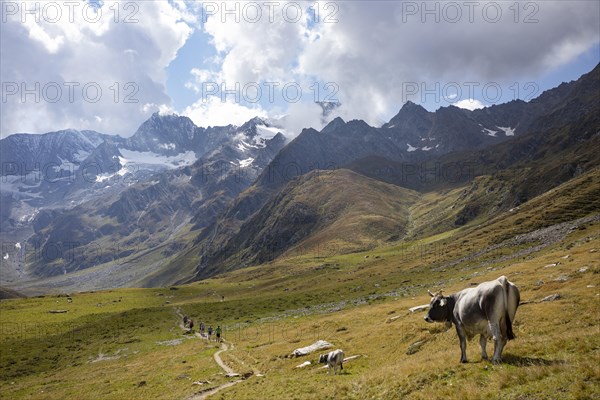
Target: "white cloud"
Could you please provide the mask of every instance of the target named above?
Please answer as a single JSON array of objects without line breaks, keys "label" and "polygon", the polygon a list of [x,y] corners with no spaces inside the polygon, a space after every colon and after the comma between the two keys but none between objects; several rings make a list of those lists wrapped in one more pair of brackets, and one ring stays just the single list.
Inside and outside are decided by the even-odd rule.
[{"label": "white cloud", "polygon": [[[92,22],[96,17],[91,7],[83,11],[85,3],[75,2],[72,23],[68,7],[62,2],[54,2],[61,10],[61,17],[56,20],[45,20],[43,12],[38,23],[33,15],[27,15],[25,24],[21,22],[21,2],[14,2],[19,9],[17,15],[2,15],[8,20],[1,24],[2,34],[0,38],[3,56],[1,61],[2,83],[13,82],[19,87],[17,94],[7,96],[7,101],[2,104],[1,133],[3,137],[16,132],[40,133],[64,128],[93,129],[108,133],[118,133],[129,137],[148,116],[141,105],[156,104],[170,107],[171,99],[166,92],[166,69],[192,32],[195,17],[189,13],[182,2],[173,3],[164,1],[134,3],[125,1],[117,2],[109,0],[104,2],[97,22]],[[38,98],[30,94],[21,102],[21,85],[25,88],[37,92]],[[34,3],[26,3],[30,10]],[[101,90],[96,97],[97,87]],[[46,3],[40,2],[40,9]],[[118,8],[118,19],[115,12]]]},{"label": "white cloud", "polygon": [[199,100],[190,106],[186,107],[182,114],[189,117],[197,126],[207,127],[210,126],[240,125],[257,116],[263,118],[268,118],[267,112],[258,106],[254,107],[247,107],[234,102],[230,99],[223,101],[217,97],[209,97],[205,101]]},{"label": "white cloud", "polygon": [[210,90],[211,87],[209,85],[218,84],[223,81],[219,74],[209,70],[196,68],[192,68],[190,72],[193,79],[185,83],[185,87],[192,90],[197,94],[200,94],[202,97],[203,90]]},{"label": "white cloud", "polygon": [[175,110],[171,107],[169,105],[163,104],[145,103],[141,108],[142,113],[147,117],[156,112],[160,115],[167,115],[176,114]]},{"label": "white cloud", "polygon": [[[317,103],[305,103],[297,102],[289,105],[286,116],[281,121],[289,135],[290,138],[297,136],[304,128],[313,128],[320,131],[324,125],[324,121],[322,121],[322,109]],[[330,116],[329,120],[332,119]]]},{"label": "white cloud", "polygon": [[[394,114],[407,99],[422,103],[422,96],[406,98],[405,84],[443,85],[450,82],[486,84],[492,82],[506,83],[506,91],[515,80],[541,76],[555,68],[570,62],[594,45],[599,45],[598,2],[577,2],[547,1],[521,5],[516,23],[512,3],[495,2],[502,8],[502,18],[497,22],[491,22],[493,13],[481,3],[475,5],[473,22],[469,21],[469,11],[462,2],[453,3],[461,7],[462,17],[457,23],[449,22],[452,10],[444,13],[445,2],[435,2],[440,8],[440,20],[436,23],[434,15],[425,15],[419,9],[413,16],[406,8],[406,2],[372,1],[335,2],[337,23],[310,24],[304,19],[297,23],[284,22],[276,11],[275,17],[280,19],[274,24],[263,18],[258,23],[234,22],[231,17],[225,24],[217,17],[209,18],[205,29],[222,58],[221,66],[212,72],[224,80],[245,83],[271,79],[283,82],[315,79],[338,84],[341,106],[337,112],[345,118],[361,118],[374,125],[381,124]],[[464,85],[462,94],[437,92],[440,107],[450,105],[454,99],[473,97]],[[331,10],[326,8],[328,1],[300,3],[305,7],[317,3],[323,18]],[[464,107],[482,107],[482,103],[466,102]],[[424,2],[407,2],[418,8],[425,7]],[[536,18],[538,23],[525,23],[526,18]],[[286,2],[280,2],[280,11]]]},{"label": "white cloud", "polygon": [[[223,24],[220,14],[209,18],[205,24],[205,31],[212,36],[212,42],[218,52],[222,55],[221,64],[221,78],[226,82],[239,82],[244,84],[249,82],[272,81],[279,81],[290,78],[290,72],[305,41],[306,18],[296,23],[286,22],[282,11],[287,3],[298,3],[296,2],[279,2],[273,14],[274,21],[271,23],[267,7],[261,7],[262,17],[256,22],[251,22],[242,17],[238,23],[233,17],[226,18]],[[310,3],[305,2],[299,2],[306,8]]]},{"label": "white cloud", "polygon": [[[409,99],[419,103],[420,97],[406,98],[405,84],[431,84],[454,82],[509,82],[542,75],[570,62],[599,43],[600,3],[585,1],[568,2],[556,1],[532,2],[538,23],[524,23],[533,10],[522,5],[516,22],[511,2],[498,2],[504,15],[498,23],[492,23],[483,19],[483,3],[477,2],[472,23],[464,2],[452,2],[462,8],[462,19],[455,23],[442,20],[435,22],[433,15],[410,14],[407,4],[421,8],[425,2],[355,1],[333,2],[325,1],[278,2],[272,23],[265,7],[259,22],[236,21],[230,17],[224,24],[218,14],[202,25],[197,17],[202,2],[181,0],[132,2],[124,0],[118,3],[119,23],[114,23],[113,1],[106,0],[102,8],[102,16],[97,23],[86,22],[80,5],[74,9],[75,22],[69,22],[67,9],[63,9],[63,17],[58,23],[27,21],[21,24],[21,15],[8,15],[0,36],[2,82],[25,83],[29,89],[37,82],[77,82],[75,101],[69,101],[66,86],[58,102],[33,101],[30,95],[22,105],[18,93],[2,104],[1,135],[5,136],[15,132],[44,132],[68,127],[131,135],[151,112],[173,113],[171,98],[166,91],[166,69],[196,27],[202,27],[218,53],[211,59],[214,70],[200,64],[208,55],[198,54],[199,66],[191,70],[186,87],[199,94],[203,80],[223,82],[229,87],[238,82],[242,85],[253,82],[298,82],[305,88],[315,81],[336,83],[339,88],[337,97],[343,105],[334,112],[346,119],[361,118],[376,126],[387,120]],[[297,132],[303,127],[320,125],[320,111],[307,96],[299,103],[254,106],[215,99],[203,103],[200,99],[178,112],[188,115],[199,125],[241,123],[254,116],[278,113],[287,115],[288,131]],[[304,18],[295,23],[285,21],[282,11],[287,3],[299,3],[305,10]],[[97,83],[102,89],[102,98],[96,103],[83,101],[81,88],[87,83]],[[307,8],[318,7],[322,19],[335,10],[337,23],[312,23]],[[482,96],[439,92],[440,106],[452,104],[449,100]],[[463,100],[455,104],[466,108],[484,106],[476,101]],[[123,23],[133,10],[136,23]],[[436,2],[442,11],[446,3]],[[222,8],[225,2],[214,2]]]},{"label": "white cloud", "polygon": [[[539,76],[548,71],[547,56],[558,62],[553,66],[566,64],[599,40],[598,17],[599,7],[597,2],[553,2],[537,2],[539,23],[515,23],[506,3],[497,3],[503,7],[504,17],[497,23],[487,22],[482,16],[482,7],[477,11],[474,23],[468,23],[468,14],[463,13],[463,21],[456,23],[444,22],[443,17],[436,24],[430,15],[428,23],[421,23],[421,12],[414,16],[402,15],[403,2],[339,2],[340,10],[339,23],[317,25],[321,38],[306,48],[299,58],[299,71],[305,74],[316,75],[339,84],[341,102],[355,116],[374,123],[389,110],[395,112],[404,101],[402,88],[408,83],[427,83],[427,87],[452,82],[477,82],[481,84],[496,81],[518,79],[528,75]],[[440,106],[447,106],[449,102],[441,100]],[[414,2],[419,8],[427,3]],[[565,21],[579,21],[575,25]],[[420,102],[420,96],[412,100]],[[522,11],[521,22],[526,14]],[[560,50],[565,47],[571,51]],[[439,97],[443,99],[443,91]]]},{"label": "white cloud", "polygon": [[474,99],[465,99],[458,101],[452,105],[461,108],[473,111],[473,110],[478,109],[484,108],[485,106],[483,103],[478,100]]}]

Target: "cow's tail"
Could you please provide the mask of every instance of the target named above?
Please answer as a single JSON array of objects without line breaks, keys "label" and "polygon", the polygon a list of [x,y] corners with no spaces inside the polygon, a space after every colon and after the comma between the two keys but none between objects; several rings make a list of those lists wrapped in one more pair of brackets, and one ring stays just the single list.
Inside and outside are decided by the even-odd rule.
[{"label": "cow's tail", "polygon": [[505,276],[499,278],[505,293],[505,319],[507,338],[508,340],[512,340],[516,338],[513,329],[511,315],[512,314],[513,318],[517,308],[520,300],[519,298],[520,296],[517,288],[512,285]]},{"label": "cow's tail", "polygon": [[510,340],[515,339],[515,337],[512,326],[512,322],[509,315],[508,310],[505,312],[505,316],[507,335],[507,339]]}]

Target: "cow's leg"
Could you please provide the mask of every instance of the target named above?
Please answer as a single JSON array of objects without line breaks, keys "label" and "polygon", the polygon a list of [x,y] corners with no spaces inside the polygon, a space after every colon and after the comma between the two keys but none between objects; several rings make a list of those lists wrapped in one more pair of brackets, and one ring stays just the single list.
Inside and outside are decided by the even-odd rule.
[{"label": "cow's leg", "polygon": [[501,355],[505,342],[504,338],[501,332],[500,327],[498,323],[493,323],[495,324],[490,323],[490,329],[492,333],[494,340],[494,353],[492,361],[495,365],[501,363]]},{"label": "cow's leg", "polygon": [[466,348],[467,347],[466,334],[463,328],[458,324],[456,324],[456,330],[459,337],[461,352],[461,357],[460,362],[462,363],[466,363],[467,361]]},{"label": "cow's leg", "polygon": [[482,334],[481,336],[480,334],[480,344],[482,352],[482,359],[484,360],[488,360],[488,357],[486,351],[486,347],[487,341],[486,337]]},{"label": "cow's leg", "polygon": [[502,361],[501,357],[502,355],[503,349],[506,344],[508,340],[503,336],[502,336],[498,339],[497,344],[497,348],[495,347],[493,362],[494,363],[499,365]]}]

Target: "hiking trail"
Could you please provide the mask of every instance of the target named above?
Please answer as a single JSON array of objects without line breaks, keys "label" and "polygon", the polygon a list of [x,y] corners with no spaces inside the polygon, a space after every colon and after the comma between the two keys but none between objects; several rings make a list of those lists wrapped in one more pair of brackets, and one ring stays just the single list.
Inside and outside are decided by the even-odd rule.
[{"label": "hiking trail", "polygon": [[[235,349],[233,343],[222,340],[220,344],[220,349],[214,353],[213,358],[217,365],[223,370],[226,377],[241,377],[233,381],[226,382],[218,386],[202,390],[186,398],[186,400],[202,400],[206,399],[220,391],[241,382],[246,379],[236,372],[230,367],[224,363],[220,356],[221,353]],[[178,317],[178,326],[183,330],[188,331],[188,328],[184,327],[183,320],[184,315],[179,308],[174,308],[175,313]],[[207,339],[198,332],[194,332],[198,338]]]}]

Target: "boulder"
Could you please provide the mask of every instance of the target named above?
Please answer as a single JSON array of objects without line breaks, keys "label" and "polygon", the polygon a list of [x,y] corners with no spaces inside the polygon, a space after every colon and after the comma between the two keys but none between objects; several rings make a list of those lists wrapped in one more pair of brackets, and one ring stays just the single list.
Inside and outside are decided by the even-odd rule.
[{"label": "boulder", "polygon": [[409,308],[409,311],[412,313],[425,310],[429,308],[429,304],[423,304],[425,305],[414,306],[416,307]]},{"label": "boulder", "polygon": [[557,293],[552,295],[547,296],[540,300],[540,302],[544,302],[553,301],[557,300],[561,298],[561,295]]},{"label": "boulder", "polygon": [[314,343],[311,345],[301,348],[296,349],[292,352],[292,356],[297,357],[304,356],[319,350],[327,349],[333,347],[333,345],[323,340],[318,340],[318,341]]}]

